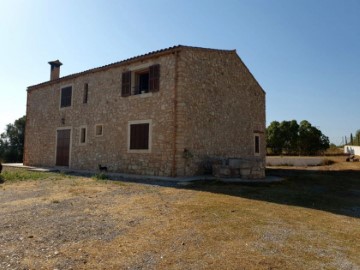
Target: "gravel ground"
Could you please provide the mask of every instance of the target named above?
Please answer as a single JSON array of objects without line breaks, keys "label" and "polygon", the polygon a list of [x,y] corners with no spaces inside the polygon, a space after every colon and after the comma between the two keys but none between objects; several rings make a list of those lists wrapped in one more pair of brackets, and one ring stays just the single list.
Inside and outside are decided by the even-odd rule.
[{"label": "gravel ground", "polygon": [[[111,184],[107,187],[103,185],[94,185],[84,186],[84,183],[69,183],[74,180],[67,179],[56,184],[50,181],[34,181],[18,183],[18,189],[7,186],[2,190],[0,200],[1,207],[0,214],[0,250],[0,269],[44,269],[51,265],[58,269],[66,269],[77,268],[82,264],[86,265],[89,254],[79,248],[76,252],[76,256],[67,257],[62,251],[72,249],[77,245],[81,246],[82,242],[107,243],[122,235],[141,221],[140,219],[121,219],[118,215],[110,214],[108,210],[113,206],[116,197],[124,200],[131,196],[140,196],[144,191],[148,194],[148,190],[142,187],[134,188],[124,188]],[[157,190],[156,185],[148,188]]]},{"label": "gravel ground", "polygon": [[[243,187],[238,185],[212,184],[202,190],[201,185],[174,188],[176,184],[163,182],[159,183],[153,182],[147,184],[111,181],[98,181],[83,177],[66,176],[54,179],[30,180],[0,184],[0,269],[59,269],[257,269],[359,269],[360,262],[356,257],[360,248],[355,239],[360,236],[359,221],[354,215],[343,216],[314,209],[290,206],[283,203],[276,204],[266,201],[266,191],[281,192],[277,187]],[[287,188],[286,183],[282,183],[283,188]]]}]

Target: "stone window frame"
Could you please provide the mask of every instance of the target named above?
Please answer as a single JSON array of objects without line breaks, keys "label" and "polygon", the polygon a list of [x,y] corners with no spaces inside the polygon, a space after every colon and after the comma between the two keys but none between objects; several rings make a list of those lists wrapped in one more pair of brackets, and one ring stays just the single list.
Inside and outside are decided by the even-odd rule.
[{"label": "stone window frame", "polygon": [[[135,65],[126,69],[123,69],[121,76],[124,76],[124,73],[130,72],[130,93],[125,95],[123,95],[123,87],[122,85],[124,81],[121,78],[121,89],[120,94],[123,98],[136,97],[148,97],[152,96],[153,92],[158,92],[160,87],[161,77],[161,67],[160,69],[161,64],[153,61],[151,61],[146,63]],[[149,80],[149,88],[148,92],[142,93],[136,93],[136,89],[138,77],[139,74],[144,73],[144,71],[148,71],[150,74],[150,68],[154,66],[159,66],[158,89],[153,91],[150,90],[150,84],[151,82]]]},{"label": "stone window frame", "polygon": [[[128,121],[127,143],[127,152],[130,153],[151,153],[152,151],[152,139],[153,135],[152,124],[152,119],[148,119],[144,120],[138,120]],[[149,124],[149,128],[148,145],[148,149],[130,149],[131,127],[130,129],[131,125],[132,125],[136,124]]]},{"label": "stone window frame", "polygon": [[260,135],[259,133],[255,133],[254,136],[254,142],[253,140],[254,146],[254,155],[256,156],[260,156],[261,152],[261,146],[260,148],[261,144]]},{"label": "stone window frame", "polygon": [[[94,132],[95,130],[95,137],[102,137],[104,133],[104,125],[102,124],[96,124],[95,127]],[[98,127],[100,127],[101,125],[101,134],[98,134],[97,130],[98,132]]]},{"label": "stone window frame", "polygon": [[[74,88],[73,84],[68,84],[66,85],[62,85],[60,88],[60,92],[59,97],[60,95],[59,102],[59,108],[60,110],[64,110],[67,109],[72,108],[73,104]],[[61,107],[63,106],[61,106],[62,94],[62,89],[67,88],[67,87],[71,87],[71,102],[70,106]]]},{"label": "stone window frame", "polygon": [[[88,130],[86,125],[81,125],[79,128],[79,145],[86,145],[88,141]],[[85,139],[83,143],[82,139],[82,133],[83,135],[82,130],[85,129]]]}]

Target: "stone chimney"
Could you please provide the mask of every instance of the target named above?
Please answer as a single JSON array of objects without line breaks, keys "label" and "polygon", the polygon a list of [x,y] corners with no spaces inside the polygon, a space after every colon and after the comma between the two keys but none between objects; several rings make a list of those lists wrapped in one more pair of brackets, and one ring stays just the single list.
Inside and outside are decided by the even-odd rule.
[{"label": "stone chimney", "polygon": [[60,66],[63,64],[58,60],[54,61],[47,62],[49,63],[51,67],[50,80],[54,80],[59,79],[60,75]]}]

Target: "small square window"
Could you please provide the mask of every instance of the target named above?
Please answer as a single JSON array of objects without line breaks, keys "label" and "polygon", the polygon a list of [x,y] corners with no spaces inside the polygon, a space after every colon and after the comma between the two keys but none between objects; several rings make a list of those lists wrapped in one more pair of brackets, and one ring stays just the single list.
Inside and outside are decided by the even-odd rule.
[{"label": "small square window", "polygon": [[72,94],[72,88],[70,85],[69,87],[65,87],[61,89],[61,101],[60,106],[61,108],[65,107],[69,107],[71,106]]},{"label": "small square window", "polygon": [[95,128],[95,135],[98,136],[102,136],[103,134],[103,125],[96,125]]},{"label": "small square window", "polygon": [[86,127],[81,127],[80,130],[80,144],[85,144],[87,139],[87,136]]}]

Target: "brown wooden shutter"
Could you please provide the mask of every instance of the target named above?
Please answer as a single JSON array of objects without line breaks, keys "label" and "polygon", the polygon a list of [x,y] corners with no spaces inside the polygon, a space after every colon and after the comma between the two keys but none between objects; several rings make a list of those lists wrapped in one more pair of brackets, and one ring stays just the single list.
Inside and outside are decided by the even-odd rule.
[{"label": "brown wooden shutter", "polygon": [[160,65],[158,64],[156,65],[150,66],[149,71],[149,91],[151,92],[155,92],[159,91],[160,81]]},{"label": "brown wooden shutter", "polygon": [[70,148],[70,146],[71,130],[67,129],[69,130],[58,130],[57,133],[57,142],[56,161],[56,165],[59,166],[69,166]]},{"label": "brown wooden shutter", "polygon": [[71,87],[66,87],[61,89],[61,107],[67,107],[71,106],[72,92],[72,87],[70,86]]},{"label": "brown wooden shutter", "polygon": [[131,94],[131,71],[127,71],[122,73],[122,91],[121,95],[124,97],[132,95]]},{"label": "brown wooden shutter", "polygon": [[149,124],[145,123],[146,124],[134,124],[130,126],[130,149],[132,149],[141,150],[139,149],[145,150],[149,149]]}]

